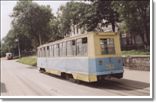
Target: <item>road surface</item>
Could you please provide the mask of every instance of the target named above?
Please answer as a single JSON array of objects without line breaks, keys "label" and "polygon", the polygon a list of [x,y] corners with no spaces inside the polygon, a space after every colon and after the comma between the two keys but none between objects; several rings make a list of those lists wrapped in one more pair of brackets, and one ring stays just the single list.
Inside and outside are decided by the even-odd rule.
[{"label": "road surface", "polygon": [[150,94],[149,72],[129,70],[125,69],[124,79],[119,79],[107,80],[103,82],[97,83],[75,83],[64,79],[59,77],[47,75],[45,74],[39,73],[35,66],[33,67],[16,62],[16,60],[9,60],[1,59],[1,95],[4,96],[149,96]]}]

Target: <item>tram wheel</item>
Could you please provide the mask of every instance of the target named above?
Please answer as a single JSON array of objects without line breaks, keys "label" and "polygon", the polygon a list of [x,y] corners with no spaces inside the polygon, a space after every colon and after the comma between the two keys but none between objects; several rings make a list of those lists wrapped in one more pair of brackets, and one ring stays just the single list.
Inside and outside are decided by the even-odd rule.
[{"label": "tram wheel", "polygon": [[40,68],[39,72],[40,70],[40,73],[45,73],[47,71],[43,68]]}]

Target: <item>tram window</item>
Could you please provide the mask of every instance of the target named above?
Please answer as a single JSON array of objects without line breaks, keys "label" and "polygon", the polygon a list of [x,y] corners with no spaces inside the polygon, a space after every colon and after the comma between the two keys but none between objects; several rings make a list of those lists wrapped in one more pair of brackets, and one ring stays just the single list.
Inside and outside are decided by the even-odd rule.
[{"label": "tram window", "polygon": [[67,41],[67,56],[72,56],[72,44],[71,46],[72,42],[71,41]]},{"label": "tram window", "polygon": [[75,45],[75,40],[72,40],[72,45]]},{"label": "tram window", "polygon": [[49,46],[49,56],[52,57],[52,46]]},{"label": "tram window", "polygon": [[76,41],[74,40],[72,40],[72,55],[75,56],[76,54]]},{"label": "tram window", "polygon": [[57,56],[60,56],[60,48],[58,43],[57,46]]},{"label": "tram window", "polygon": [[49,46],[49,57],[51,57],[51,46]]},{"label": "tram window", "polygon": [[47,47],[45,47],[45,58],[47,55]]},{"label": "tram window", "polygon": [[59,51],[60,49],[59,54],[61,56],[63,56],[63,43],[60,43],[59,46]]},{"label": "tram window", "polygon": [[50,54],[49,46],[47,46],[46,56],[49,57],[50,56],[49,52]]},{"label": "tram window", "polygon": [[47,56],[45,55],[46,53],[45,54],[46,50],[45,52],[45,47],[43,47],[43,57]]},{"label": "tram window", "polygon": [[57,45],[55,43],[54,48],[54,55],[56,58],[57,54]]},{"label": "tram window", "polygon": [[41,48],[41,55],[39,56],[43,57],[43,48]]},{"label": "tram window", "polygon": [[66,56],[66,42],[63,42],[63,52],[62,56]]},{"label": "tram window", "polygon": [[76,41],[74,40],[69,40],[71,41],[67,41],[67,56],[75,56],[76,54]]},{"label": "tram window", "polygon": [[76,46],[77,50],[77,56],[81,56],[81,53],[82,43],[81,39],[77,39],[77,41],[75,42],[77,42]]},{"label": "tram window", "polygon": [[87,44],[87,37],[83,38],[82,39],[82,44]]},{"label": "tram window", "polygon": [[87,37],[83,38],[82,39],[82,54],[81,52],[82,56],[86,56],[87,54]]},{"label": "tram window", "polygon": [[45,55],[45,48],[43,46],[42,57],[46,56]]},{"label": "tram window", "polygon": [[54,57],[55,53],[55,48],[53,44],[52,46],[52,50],[53,52],[52,56]]},{"label": "tram window", "polygon": [[46,57],[46,47],[44,47],[44,57]]},{"label": "tram window", "polygon": [[114,38],[113,40],[113,38],[108,38],[106,39],[100,39],[101,55],[102,54],[115,54]]},{"label": "tram window", "polygon": [[77,39],[77,45],[76,43],[77,52],[77,56],[86,56],[87,54],[87,37],[81,39]]},{"label": "tram window", "polygon": [[52,44],[51,49],[51,57],[55,56],[54,55],[54,49]]},{"label": "tram window", "polygon": [[54,47],[54,56],[59,56],[59,44],[55,44]]}]

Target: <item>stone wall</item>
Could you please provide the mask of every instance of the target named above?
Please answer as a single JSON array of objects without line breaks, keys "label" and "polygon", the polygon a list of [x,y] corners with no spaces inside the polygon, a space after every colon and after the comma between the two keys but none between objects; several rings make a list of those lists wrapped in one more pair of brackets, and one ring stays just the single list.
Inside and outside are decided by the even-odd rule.
[{"label": "stone wall", "polygon": [[126,56],[128,57],[123,57],[123,60],[125,68],[135,70],[137,70],[150,71],[150,57],[148,56]]}]

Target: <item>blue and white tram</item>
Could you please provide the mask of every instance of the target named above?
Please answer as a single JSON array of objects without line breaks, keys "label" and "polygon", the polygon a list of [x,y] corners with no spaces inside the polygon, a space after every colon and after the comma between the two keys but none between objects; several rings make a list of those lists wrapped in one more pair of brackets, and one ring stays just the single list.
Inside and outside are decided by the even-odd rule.
[{"label": "blue and white tram", "polygon": [[119,36],[118,33],[112,32],[105,33],[103,32],[95,33],[97,32],[89,32],[86,34],[84,34],[71,37],[68,37],[61,40],[42,45],[38,47],[38,52],[37,65],[40,71],[42,72],[46,72],[61,76],[64,74],[71,75],[74,79],[89,82],[95,82],[99,80],[101,80],[107,77],[111,77],[122,78],[123,76],[123,64],[121,55],[120,42]]}]

